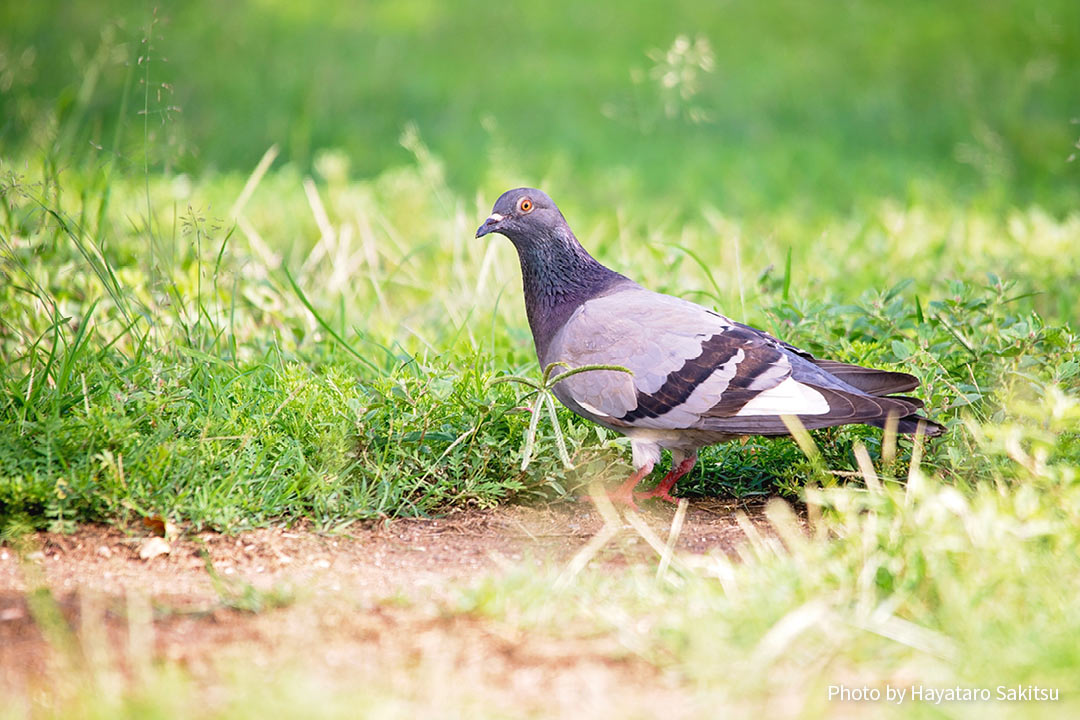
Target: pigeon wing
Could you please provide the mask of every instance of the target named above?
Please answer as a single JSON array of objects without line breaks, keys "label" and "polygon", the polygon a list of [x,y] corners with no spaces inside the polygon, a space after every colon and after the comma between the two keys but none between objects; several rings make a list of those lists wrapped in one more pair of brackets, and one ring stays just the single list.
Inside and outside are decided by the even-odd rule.
[{"label": "pigeon wing", "polygon": [[[915,376],[902,372],[881,370],[825,359],[819,359],[809,352],[784,341],[777,339],[754,327],[740,323],[734,323],[739,327],[759,334],[791,353],[805,359],[846,383],[868,394],[881,396],[910,391],[918,387],[920,383]],[[902,398],[911,402],[911,398]],[[919,403],[921,408],[921,401],[914,401]]]},{"label": "pigeon wing", "polygon": [[757,333],[743,329],[723,316],[695,304],[635,286],[585,302],[555,336],[543,363],[562,361],[574,368],[595,363],[625,366],[631,373],[598,370],[578,374],[556,384],[555,393],[571,409],[608,425],[664,429],[697,427],[709,411],[734,412],[764,392],[781,385],[791,374],[791,364],[783,350],[764,341]]},{"label": "pigeon wing", "polygon": [[810,428],[883,419],[892,413],[904,418],[915,411],[915,406],[898,399],[872,397],[834,376],[774,338],[693,303],[633,286],[585,302],[555,336],[543,363],[562,361],[573,367],[594,364],[621,365],[631,373],[602,370],[580,373],[556,384],[555,395],[572,410],[611,427],[635,427],[667,430],[694,429],[736,434],[787,434],[781,415],[797,416]]}]

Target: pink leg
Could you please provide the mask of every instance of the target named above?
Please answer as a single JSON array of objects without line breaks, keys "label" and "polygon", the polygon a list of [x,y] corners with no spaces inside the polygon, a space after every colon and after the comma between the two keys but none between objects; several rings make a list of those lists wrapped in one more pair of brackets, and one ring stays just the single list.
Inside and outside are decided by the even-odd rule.
[{"label": "pink leg", "polygon": [[640,482],[652,469],[652,465],[646,465],[632,473],[628,479],[614,491],[609,493],[608,497],[613,503],[625,505],[636,511],[639,509],[635,502],[633,490]]},{"label": "pink leg", "polygon": [[678,499],[671,495],[670,491],[679,479],[687,474],[694,467],[697,458],[695,454],[683,460],[671,469],[667,475],[663,478],[657,487],[650,491],[635,494],[635,499],[642,500],[655,498],[677,504]]}]

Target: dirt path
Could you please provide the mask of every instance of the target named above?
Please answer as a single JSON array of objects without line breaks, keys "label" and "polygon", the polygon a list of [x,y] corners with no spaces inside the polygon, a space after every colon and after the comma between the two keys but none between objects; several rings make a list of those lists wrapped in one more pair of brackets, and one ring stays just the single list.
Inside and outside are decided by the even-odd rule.
[{"label": "dirt path", "polygon": [[[411,694],[422,707],[419,688],[476,693],[478,701],[518,713],[533,707],[547,715],[611,715],[626,709],[677,717],[681,695],[673,680],[604,639],[563,641],[497,626],[476,618],[439,614],[431,605],[479,579],[530,564],[566,563],[604,524],[589,502],[534,508],[516,506],[456,513],[436,520],[402,520],[353,526],[345,534],[327,535],[306,530],[264,529],[229,536],[207,533],[172,540],[168,554],[140,559],[149,534],[129,535],[113,527],[87,526],[70,535],[39,533],[21,560],[12,547],[0,546],[0,685],[22,697],[32,692],[56,665],[26,593],[42,584],[50,589],[78,645],[87,634],[105,637],[116,667],[126,668],[134,651],[132,617],[144,614],[150,659],[176,661],[198,682],[214,686],[223,659],[233,657],[283,672],[298,662],[325,681],[380,677],[379,692]],[[711,500],[691,503],[676,547],[684,552],[734,552],[744,535],[734,518],[738,509],[764,528],[763,506]],[[655,553],[636,533],[624,533],[593,560],[602,563],[655,562]],[[662,538],[667,536],[674,510],[667,506],[647,510],[640,516]],[[448,677],[469,676],[469,687],[446,686]],[[401,688],[388,668],[408,668]],[[261,603],[264,611],[255,613],[235,609],[247,603]],[[274,599],[282,595],[298,599],[273,608]],[[218,588],[207,568],[207,556],[221,581]],[[99,651],[84,648],[83,657]]]}]

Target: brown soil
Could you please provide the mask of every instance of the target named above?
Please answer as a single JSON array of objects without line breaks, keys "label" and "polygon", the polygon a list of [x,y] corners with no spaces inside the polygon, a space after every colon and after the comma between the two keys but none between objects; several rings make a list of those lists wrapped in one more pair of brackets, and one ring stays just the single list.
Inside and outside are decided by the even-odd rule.
[{"label": "brown soil", "polygon": [[[482,619],[439,612],[438,603],[477,579],[530,565],[565,564],[604,524],[588,501],[537,508],[515,507],[459,512],[444,518],[398,520],[354,526],[339,535],[273,527],[229,536],[207,533],[171,540],[169,552],[149,559],[139,558],[150,536],[127,534],[113,527],[86,526],[69,535],[39,533],[20,551],[0,545],[0,694],[28,697],[56,669],[57,647],[69,643],[84,658],[104,652],[85,639],[100,638],[121,675],[142,642],[151,659],[175,661],[212,690],[222,659],[232,656],[280,670],[298,662],[324,679],[379,677],[382,692],[416,694],[417,687],[475,695],[478,702],[516,714],[590,716],[613,715],[625,710],[675,717],[684,714],[676,682],[606,638],[565,640],[506,627]],[[683,553],[734,552],[745,536],[734,518],[742,509],[754,525],[766,529],[762,506],[704,499],[690,504],[676,548]],[[592,560],[601,563],[656,562],[656,554],[637,533],[626,530]],[[648,508],[640,517],[664,540],[670,528],[673,507]],[[47,586],[55,603],[36,603],[28,591]],[[264,601],[261,613],[240,611],[246,597]],[[408,686],[398,687],[389,668],[407,669]],[[265,607],[282,593],[298,599],[281,607]],[[49,628],[48,608],[58,608],[64,618]],[[446,699],[431,689],[433,708]],[[216,589],[206,558],[221,581]],[[467,687],[446,678],[469,677]],[[244,596],[247,585],[265,593]]]}]

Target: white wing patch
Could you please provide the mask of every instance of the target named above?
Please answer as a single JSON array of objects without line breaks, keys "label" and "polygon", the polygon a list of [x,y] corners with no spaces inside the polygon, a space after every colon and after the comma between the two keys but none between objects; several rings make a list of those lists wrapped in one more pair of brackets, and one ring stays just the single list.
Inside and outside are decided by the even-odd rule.
[{"label": "white wing patch", "polygon": [[773,388],[763,391],[748,402],[735,414],[736,417],[745,416],[780,415],[818,415],[828,413],[830,408],[824,396],[814,388],[789,377]]}]

